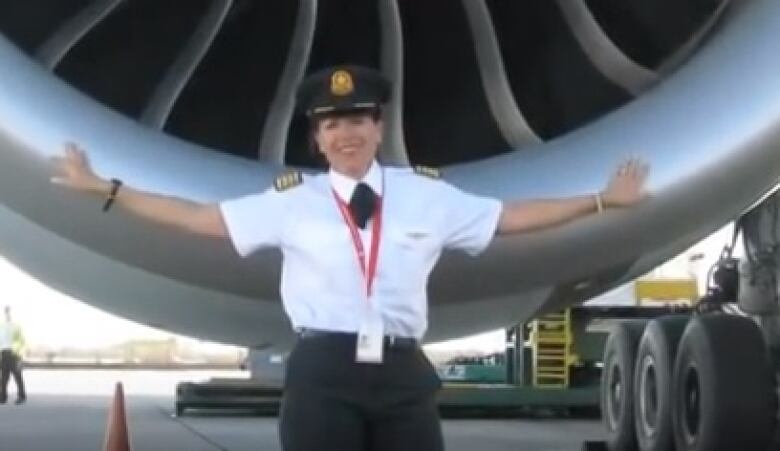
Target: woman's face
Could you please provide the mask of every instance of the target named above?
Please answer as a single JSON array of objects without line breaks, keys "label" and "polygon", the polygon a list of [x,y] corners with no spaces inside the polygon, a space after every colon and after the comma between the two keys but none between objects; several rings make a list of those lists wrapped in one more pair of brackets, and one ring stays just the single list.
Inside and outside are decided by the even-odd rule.
[{"label": "woman's face", "polygon": [[358,113],[329,116],[319,120],[315,133],[315,140],[320,151],[326,158],[331,168],[343,174],[357,178],[361,178],[369,168],[376,155],[382,139],[382,121],[374,119],[373,113],[360,112]]}]

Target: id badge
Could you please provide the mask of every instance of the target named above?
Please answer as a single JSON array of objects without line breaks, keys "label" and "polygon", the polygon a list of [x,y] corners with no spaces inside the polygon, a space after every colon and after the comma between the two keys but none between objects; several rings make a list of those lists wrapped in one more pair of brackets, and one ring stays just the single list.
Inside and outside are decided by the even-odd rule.
[{"label": "id badge", "polygon": [[356,362],[365,363],[373,363],[378,364],[382,363],[383,357],[384,329],[381,316],[376,314],[368,314],[364,318],[357,336]]}]

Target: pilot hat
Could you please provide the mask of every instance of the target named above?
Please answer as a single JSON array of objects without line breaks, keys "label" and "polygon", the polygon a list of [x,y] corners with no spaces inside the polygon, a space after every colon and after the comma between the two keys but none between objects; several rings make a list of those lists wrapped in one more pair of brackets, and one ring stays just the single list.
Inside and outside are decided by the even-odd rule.
[{"label": "pilot hat", "polygon": [[368,110],[375,110],[390,99],[391,84],[382,74],[373,69],[365,67],[352,65],[341,65],[320,70],[304,79],[297,92],[297,103],[299,110],[303,112],[309,117],[337,112]]}]

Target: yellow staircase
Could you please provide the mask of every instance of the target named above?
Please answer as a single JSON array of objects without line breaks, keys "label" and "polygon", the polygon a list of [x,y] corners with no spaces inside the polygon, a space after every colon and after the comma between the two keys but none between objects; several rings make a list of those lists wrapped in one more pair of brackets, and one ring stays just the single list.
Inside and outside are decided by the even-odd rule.
[{"label": "yellow staircase", "polygon": [[571,312],[567,309],[563,312],[548,314],[537,319],[532,322],[532,332],[531,336],[533,353],[533,386],[540,388],[568,388],[570,380],[570,366],[577,358],[572,352]]}]

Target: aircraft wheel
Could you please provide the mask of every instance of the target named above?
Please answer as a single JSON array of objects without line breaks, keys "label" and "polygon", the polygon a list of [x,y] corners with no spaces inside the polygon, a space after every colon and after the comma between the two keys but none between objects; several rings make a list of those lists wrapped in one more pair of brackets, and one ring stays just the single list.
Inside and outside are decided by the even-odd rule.
[{"label": "aircraft wheel", "polygon": [[762,451],[768,448],[775,425],[776,398],[774,391],[773,373],[762,334],[754,322],[750,318],[721,314],[711,314],[692,319],[684,332],[675,363],[673,381],[673,405],[672,418],[674,437],[677,451],[712,451],[751,450]]},{"label": "aircraft wheel", "polygon": [[604,366],[601,384],[601,409],[603,422],[607,431],[607,448],[613,451],[632,451],[636,449],[636,439],[634,429],[632,400],[634,364],[639,340],[645,327],[646,321],[625,321],[618,324],[608,337],[604,352]]},{"label": "aircraft wheel", "polygon": [[690,319],[690,315],[670,315],[657,318],[648,324],[641,339],[637,353],[634,376],[633,393],[634,420],[638,447],[640,451],[667,451],[672,449],[673,443],[672,421],[671,416],[673,370],[678,344],[687,324]]}]

